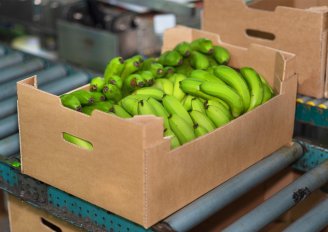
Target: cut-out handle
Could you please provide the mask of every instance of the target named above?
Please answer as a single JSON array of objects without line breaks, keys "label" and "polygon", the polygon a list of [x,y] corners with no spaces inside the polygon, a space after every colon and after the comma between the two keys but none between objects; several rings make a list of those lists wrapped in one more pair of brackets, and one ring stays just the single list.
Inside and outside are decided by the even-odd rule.
[{"label": "cut-out handle", "polygon": [[86,140],[73,135],[66,132],[63,132],[62,135],[63,135],[63,139],[68,142],[82,149],[91,150],[89,151],[93,150],[93,146],[92,143]]},{"label": "cut-out handle", "polygon": [[275,40],[276,36],[272,33],[259,30],[251,29],[246,29],[246,34],[251,37],[263,39],[267,40],[271,40],[271,41]]},{"label": "cut-out handle", "polygon": [[56,225],[47,220],[42,217],[41,216],[41,220],[42,224],[50,229],[55,232],[62,232],[62,229],[60,228]]}]

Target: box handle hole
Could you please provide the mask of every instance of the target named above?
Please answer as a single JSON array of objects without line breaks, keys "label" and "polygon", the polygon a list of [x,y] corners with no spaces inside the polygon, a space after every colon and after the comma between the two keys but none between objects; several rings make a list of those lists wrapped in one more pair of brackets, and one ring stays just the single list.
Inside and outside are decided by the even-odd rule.
[{"label": "box handle hole", "polygon": [[89,151],[93,150],[93,146],[92,143],[86,140],[73,135],[66,132],[63,132],[62,135],[63,135],[63,139],[68,142],[82,149],[91,150]]},{"label": "box handle hole", "polygon": [[61,230],[59,227],[52,223],[42,217],[41,216],[41,220],[42,224],[50,229],[55,232],[62,232],[62,228]]},{"label": "box handle hole", "polygon": [[275,35],[272,33],[267,32],[258,30],[250,29],[246,29],[246,33],[248,36],[258,38],[267,40],[271,40],[271,41],[275,40]]}]

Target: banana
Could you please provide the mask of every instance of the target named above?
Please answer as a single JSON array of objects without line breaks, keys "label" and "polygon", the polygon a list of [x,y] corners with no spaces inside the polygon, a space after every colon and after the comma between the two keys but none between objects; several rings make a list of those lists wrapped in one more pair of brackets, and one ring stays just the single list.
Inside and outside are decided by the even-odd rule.
[{"label": "banana", "polygon": [[268,83],[262,75],[259,75],[261,79],[263,86],[263,97],[261,105],[262,104],[264,103],[273,97],[274,96],[274,92],[270,85]]},{"label": "banana", "polygon": [[164,96],[164,92],[161,90],[157,88],[153,87],[143,87],[145,88],[141,88],[133,92],[135,93],[132,94],[143,95],[155,98],[157,100],[162,100],[163,96]]},{"label": "banana", "polygon": [[173,94],[174,86],[172,82],[167,79],[162,78],[156,79],[154,85],[152,86],[161,90],[166,94],[168,95],[172,95]]},{"label": "banana", "polygon": [[65,94],[60,97],[62,105],[64,105],[64,106],[77,111],[81,111],[82,109],[81,103],[80,102],[77,97],[74,96],[69,94]]},{"label": "banana", "polygon": [[244,107],[242,99],[233,89],[226,85],[210,82],[203,82],[200,86],[201,91],[202,91],[207,94],[214,96],[222,100],[228,104],[231,110],[233,117],[237,117],[243,113]]},{"label": "banana", "polygon": [[190,116],[178,99],[177,100],[174,96],[166,95],[165,95],[162,100],[162,103],[165,108],[168,112],[170,114],[176,114],[183,118],[183,120],[185,120],[191,127],[193,124],[193,122]]},{"label": "banana", "polygon": [[124,108],[119,105],[113,105],[113,107],[110,112],[111,113],[112,113],[118,116],[118,117],[125,118],[130,118],[132,117]]},{"label": "banana", "polygon": [[208,132],[210,132],[216,129],[216,126],[206,114],[206,112],[204,113],[196,110],[192,110],[190,113],[190,115],[194,123],[202,127]]},{"label": "banana", "polygon": [[172,130],[168,128],[165,128],[164,132],[164,136],[166,137],[170,137],[171,147],[171,149],[173,149],[181,145],[178,139]]},{"label": "banana", "polygon": [[162,104],[154,98],[151,97],[146,100],[153,108],[155,112],[155,115],[163,118],[164,128],[169,129],[169,125],[168,118],[169,114]]},{"label": "banana", "polygon": [[82,109],[82,113],[89,115],[93,114],[92,113],[96,108],[92,105],[90,106],[84,106]]},{"label": "banana", "polygon": [[173,91],[172,95],[175,97],[180,101],[184,98],[185,94],[180,88],[180,81],[184,80],[185,78],[186,80],[186,76],[182,74],[174,74]]},{"label": "banana", "polygon": [[133,96],[131,95],[128,96],[122,99],[121,100],[119,104],[131,115],[133,116],[138,114],[138,104],[139,100],[130,96]]},{"label": "banana", "polygon": [[192,71],[194,70],[192,66],[190,64],[190,58],[187,58],[183,60],[183,64],[179,66],[176,67],[175,70],[176,73],[185,74],[183,75],[189,76]]},{"label": "banana", "polygon": [[145,60],[144,61],[140,69],[140,70],[145,71],[150,70],[151,66],[151,64],[156,63],[157,63],[157,62],[156,58],[150,57],[152,58],[149,58]]},{"label": "banana", "polygon": [[154,109],[150,103],[146,100],[140,100],[138,103],[138,114],[141,115],[156,115],[156,113]]},{"label": "banana", "polygon": [[207,69],[209,67],[210,63],[206,55],[205,55],[201,53],[196,51],[192,51],[190,57],[190,63],[193,68],[198,69]]},{"label": "banana", "polygon": [[94,98],[92,96],[91,92],[84,90],[77,90],[75,91],[70,93],[70,95],[72,95],[76,97],[82,105],[89,105],[94,103]]},{"label": "banana", "polygon": [[192,108],[191,102],[194,97],[195,96],[190,95],[186,95],[182,101],[183,102],[181,102],[186,110],[187,111],[189,112]]},{"label": "banana", "polygon": [[130,74],[125,80],[123,84],[122,90],[125,96],[126,95],[130,93],[139,88],[143,87],[145,84],[144,80],[140,74]]},{"label": "banana", "polygon": [[200,87],[203,82],[199,80],[191,78],[188,78],[180,82],[180,88],[187,94],[197,97],[205,99],[216,99],[216,97],[210,95],[205,93],[206,92],[201,91]]},{"label": "banana", "polygon": [[130,59],[134,60],[138,62],[139,62],[140,65],[142,65],[144,61],[144,57],[141,55],[136,55],[130,58]]},{"label": "banana", "polygon": [[96,109],[107,113],[111,111],[114,105],[113,101],[105,101],[103,102],[99,102],[94,104],[93,107]]},{"label": "banana", "polygon": [[87,150],[93,150],[93,145],[89,142],[87,141],[72,135],[65,132],[63,132],[63,138],[67,141]]},{"label": "banana", "polygon": [[165,75],[164,68],[160,63],[152,63],[150,68],[149,71],[151,71],[155,78],[155,79],[157,78],[161,78]]},{"label": "banana", "polygon": [[214,74],[228,85],[234,89],[235,89],[237,93],[241,96],[243,103],[244,107],[243,111],[245,111],[249,108],[250,104],[250,93],[248,89],[248,87],[245,81],[239,73],[229,66],[221,65],[214,69]]},{"label": "banana", "polygon": [[122,79],[124,83],[124,80],[130,75],[138,71],[141,65],[140,65],[139,61],[137,61],[134,59],[130,59],[132,58],[128,59],[124,62],[124,67],[120,76]]},{"label": "banana", "polygon": [[197,124],[195,124],[194,127],[194,132],[197,138],[198,137],[202,136],[208,133],[208,131],[203,127]]},{"label": "banana", "polygon": [[175,72],[175,68],[170,66],[165,66],[167,67],[164,67],[165,78],[168,79],[170,79],[173,75]]},{"label": "banana", "polygon": [[203,81],[210,81],[217,82],[221,84],[225,84],[225,83],[214,75],[204,70],[193,70],[190,75],[191,78],[197,79]]},{"label": "banana", "polygon": [[249,108],[246,110],[249,111],[253,109],[262,103],[263,98],[263,94],[264,90],[263,89],[263,85],[261,79],[258,74],[253,68],[247,67],[242,67],[240,70],[240,72],[244,78],[249,88],[251,96]]},{"label": "banana", "polygon": [[116,57],[112,59],[111,59],[107,66],[106,66],[104,74],[104,79],[106,84],[107,84],[110,77],[114,75],[116,75],[120,76],[123,70],[124,66],[124,59],[121,57]]},{"label": "banana", "polygon": [[152,86],[154,83],[155,78],[154,78],[153,74],[149,71],[142,71],[139,73],[143,79],[145,83],[145,86]]},{"label": "banana", "polygon": [[90,82],[90,91],[94,91],[101,92],[105,84],[105,82],[104,78],[100,77],[97,77],[93,78]]},{"label": "banana", "polygon": [[224,125],[228,123],[230,120],[220,109],[220,108],[213,106],[209,105],[206,110],[206,114],[210,120],[214,123],[216,127],[219,127]]},{"label": "banana", "polygon": [[116,86],[112,84],[106,84],[103,90],[103,92],[106,97],[106,99],[111,100],[115,101],[113,102],[117,102],[122,98],[122,94],[120,89]]},{"label": "banana", "polygon": [[214,73],[214,68],[218,66],[216,65],[208,67],[205,71],[209,73],[210,73],[210,74],[215,76]]},{"label": "banana", "polygon": [[120,76],[116,75],[113,75],[109,77],[108,82],[110,84],[116,85],[119,89],[122,89],[123,83],[123,81]]},{"label": "banana", "polygon": [[95,103],[105,101],[106,99],[105,95],[103,93],[99,92],[91,92],[91,96],[93,97]]},{"label": "banana", "polygon": [[225,103],[226,105],[226,103],[219,99],[217,100],[206,100],[206,102],[204,104],[205,109],[209,106],[211,105],[220,108],[221,111],[231,120],[233,119],[232,115],[231,115],[229,107],[226,106],[222,103]]},{"label": "banana", "polygon": [[205,113],[205,107],[203,102],[198,98],[194,97],[191,101],[191,108],[194,112],[195,110],[197,111],[201,111],[199,112]]},{"label": "banana", "polygon": [[190,125],[190,124],[185,121],[185,119],[180,116],[176,114],[173,114],[168,118],[170,126],[171,129],[178,139],[181,145],[188,142],[196,138],[193,127],[193,124]]},{"label": "banana", "polygon": [[182,64],[183,63],[183,59],[181,55],[177,51],[173,50],[170,50],[165,52],[160,56],[158,61],[164,66],[178,66]]},{"label": "banana", "polygon": [[206,54],[212,54],[213,52],[213,44],[211,40],[204,38],[200,38],[191,42],[191,48],[196,51]]},{"label": "banana", "polygon": [[229,51],[225,48],[221,46],[214,46],[213,49],[213,55],[214,59],[218,62],[216,63],[222,64],[226,64],[228,63],[230,59],[230,55]]},{"label": "banana", "polygon": [[191,47],[190,43],[186,42],[182,42],[178,44],[177,44],[175,48],[173,49],[182,55],[184,57],[189,57],[191,53],[192,48]]}]

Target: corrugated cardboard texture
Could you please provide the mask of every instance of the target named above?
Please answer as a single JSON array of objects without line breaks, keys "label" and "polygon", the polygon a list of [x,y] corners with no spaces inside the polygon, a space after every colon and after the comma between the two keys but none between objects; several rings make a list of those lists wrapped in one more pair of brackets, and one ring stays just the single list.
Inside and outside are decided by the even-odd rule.
[{"label": "corrugated cardboard texture", "polygon": [[10,225],[11,232],[47,232],[54,231],[42,223],[42,218],[55,225],[60,228],[62,232],[77,232],[82,230],[56,218],[49,214],[39,209],[33,207],[25,203],[14,197],[9,195],[8,200],[8,205]]},{"label": "corrugated cardboard texture", "polygon": [[[91,117],[61,106],[59,97],[44,92],[34,87],[35,78],[30,78],[18,83],[18,100],[23,174],[27,174],[144,226],[149,227],[207,192],[275,150],[291,141],[293,129],[297,79],[293,71],[293,59],[291,54],[282,54],[273,49],[252,45],[248,49],[225,44],[232,54],[232,64],[237,67],[249,65],[260,71],[274,87],[278,95],[266,103],[236,119],[227,125],[174,150],[170,150],[169,140],[162,138],[163,124],[162,118],[140,116],[130,119],[122,119],[96,110]],[[199,37],[206,37],[212,39],[214,43],[223,44],[217,35],[183,27],[179,27],[165,32],[163,50],[171,48],[183,40],[189,41]],[[92,142],[94,146],[93,152],[82,150],[62,140],[61,132],[67,132]]]},{"label": "corrugated cardboard texture", "polygon": [[[210,0],[205,0],[203,23],[203,30],[219,33],[223,41],[242,46],[247,46],[252,43],[260,44],[290,52],[296,54],[296,70],[298,74],[298,92],[302,94],[319,98],[323,97],[327,87],[325,81],[327,61],[327,27],[328,7],[313,8],[309,10],[299,8],[306,8],[310,6],[317,6],[328,5],[328,1],[307,0],[285,1],[278,0],[260,1],[255,4],[256,9],[247,7],[243,0],[222,0],[218,1]],[[246,30],[248,29],[271,33],[275,36],[274,40],[260,38],[247,35]],[[276,7],[280,4],[286,5]],[[300,7],[294,8],[288,6]]]}]

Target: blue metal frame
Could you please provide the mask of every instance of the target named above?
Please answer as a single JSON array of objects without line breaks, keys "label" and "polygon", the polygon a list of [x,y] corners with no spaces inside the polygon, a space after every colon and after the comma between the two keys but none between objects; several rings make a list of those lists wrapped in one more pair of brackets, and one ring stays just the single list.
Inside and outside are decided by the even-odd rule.
[{"label": "blue metal frame", "polygon": [[300,103],[297,103],[296,108],[295,120],[301,122],[320,127],[328,127],[328,109],[323,109],[316,106],[312,106]]}]

